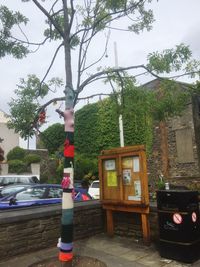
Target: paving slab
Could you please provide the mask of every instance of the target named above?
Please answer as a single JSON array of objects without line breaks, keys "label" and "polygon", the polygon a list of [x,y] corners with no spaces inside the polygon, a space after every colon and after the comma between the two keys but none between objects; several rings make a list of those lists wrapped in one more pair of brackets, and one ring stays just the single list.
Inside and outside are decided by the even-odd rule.
[{"label": "paving slab", "polygon": [[[161,258],[156,248],[153,244],[150,246],[145,246],[142,242],[138,242],[138,241],[131,238],[125,238],[116,236],[112,238],[109,237],[105,234],[100,234],[93,237],[82,240],[76,241],[74,243],[74,252],[76,255],[92,257],[97,259],[105,263],[109,267],[176,267],[200,267],[200,260],[192,264],[186,264],[168,259]],[[58,249],[55,247],[46,249],[13,258],[4,262],[0,262],[0,267],[29,267],[30,265],[52,257],[56,257],[58,254]]]}]

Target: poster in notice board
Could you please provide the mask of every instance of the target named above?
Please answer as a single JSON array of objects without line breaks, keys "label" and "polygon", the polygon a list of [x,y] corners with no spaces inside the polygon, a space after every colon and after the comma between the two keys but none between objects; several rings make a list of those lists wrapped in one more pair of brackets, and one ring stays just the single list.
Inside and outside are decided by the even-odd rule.
[{"label": "poster in notice board", "polygon": [[116,168],[115,160],[113,159],[109,160],[106,160],[105,163],[105,170],[108,171],[115,170]]},{"label": "poster in notice board", "polygon": [[131,185],[131,169],[123,169],[123,184],[126,185]]},{"label": "poster in notice board", "polygon": [[107,186],[110,187],[116,187],[118,186],[117,177],[117,172],[115,171],[108,171],[107,174]]}]

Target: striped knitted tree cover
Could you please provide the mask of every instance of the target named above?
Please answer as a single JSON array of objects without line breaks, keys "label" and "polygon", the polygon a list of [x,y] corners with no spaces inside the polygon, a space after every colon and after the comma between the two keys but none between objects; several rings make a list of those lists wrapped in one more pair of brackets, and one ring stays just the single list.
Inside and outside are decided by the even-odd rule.
[{"label": "striped knitted tree cover", "polygon": [[63,114],[65,122],[65,129],[66,137],[64,145],[64,166],[63,179],[61,184],[63,189],[62,204],[62,208],[61,231],[61,237],[59,240],[58,246],[60,250],[59,253],[59,260],[62,262],[67,262],[72,261],[73,257],[73,223],[74,201],[74,189],[73,185],[74,173],[74,111],[71,107],[71,109],[66,109]]}]

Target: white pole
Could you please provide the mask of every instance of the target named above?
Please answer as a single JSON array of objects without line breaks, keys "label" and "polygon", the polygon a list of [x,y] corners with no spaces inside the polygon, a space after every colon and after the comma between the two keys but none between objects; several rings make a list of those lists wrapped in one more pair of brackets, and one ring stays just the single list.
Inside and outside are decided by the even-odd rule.
[{"label": "white pole", "polygon": [[[123,124],[123,119],[122,114],[119,114],[119,126],[120,142],[120,146],[123,147],[124,147],[124,139]],[[114,42],[114,46],[115,62],[115,67],[118,68],[118,59],[117,48],[117,44],[118,43]],[[119,89],[118,103],[121,107],[121,98],[120,91]]]}]

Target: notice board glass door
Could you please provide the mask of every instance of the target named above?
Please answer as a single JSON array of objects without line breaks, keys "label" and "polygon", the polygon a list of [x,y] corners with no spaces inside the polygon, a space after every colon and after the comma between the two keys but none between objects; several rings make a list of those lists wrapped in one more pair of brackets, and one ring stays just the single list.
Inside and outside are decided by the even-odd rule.
[{"label": "notice board glass door", "polygon": [[107,200],[116,200],[120,199],[120,188],[119,169],[119,162],[117,157],[113,157],[115,158],[107,158],[103,160],[102,165],[103,168],[102,173],[103,177],[102,181],[104,190],[103,194],[103,198]]},{"label": "notice board glass door", "polygon": [[123,200],[126,201],[138,201],[140,202],[142,198],[142,187],[141,174],[142,166],[141,161],[139,155],[135,155],[131,156],[121,156],[121,165],[123,192]]}]

